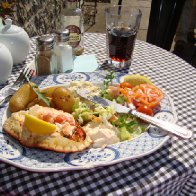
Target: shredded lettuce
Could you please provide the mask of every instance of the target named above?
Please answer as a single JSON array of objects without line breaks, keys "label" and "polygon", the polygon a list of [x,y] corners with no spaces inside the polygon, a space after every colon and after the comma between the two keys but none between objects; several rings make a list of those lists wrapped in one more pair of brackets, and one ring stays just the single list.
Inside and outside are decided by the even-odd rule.
[{"label": "shredded lettuce", "polygon": [[109,120],[115,112],[112,106],[109,106],[105,108],[103,107],[99,104],[95,104],[93,108],[92,106],[91,109],[86,103],[78,101],[79,102],[76,102],[73,108],[73,113],[72,113],[75,119],[81,124],[83,124],[92,120],[94,116],[99,117],[101,118],[103,122]]},{"label": "shredded lettuce", "polygon": [[83,123],[91,120],[92,118],[92,112],[88,106],[86,104],[79,101],[75,103],[73,107],[73,113],[72,113],[75,119],[81,124],[83,124]]},{"label": "shredded lettuce", "polygon": [[98,104],[97,103],[94,110],[94,114],[98,114],[100,118],[101,117],[102,117],[108,120],[110,119],[115,112],[112,106],[109,106],[105,108]]},{"label": "shredded lettuce", "polygon": [[122,141],[133,138],[139,135],[145,131],[147,127],[147,124],[145,123],[142,124],[137,118],[132,115],[128,114],[118,114],[117,116],[117,120],[113,121],[112,124],[119,129],[119,137],[121,141]]}]

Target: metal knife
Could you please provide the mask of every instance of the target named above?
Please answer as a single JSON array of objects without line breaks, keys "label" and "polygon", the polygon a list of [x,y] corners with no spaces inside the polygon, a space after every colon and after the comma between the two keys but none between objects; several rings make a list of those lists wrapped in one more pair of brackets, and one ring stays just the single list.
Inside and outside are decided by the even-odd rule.
[{"label": "metal knife", "polygon": [[78,89],[77,92],[78,95],[95,103],[101,104],[104,107],[110,106],[112,105],[117,113],[128,113],[133,115],[149,123],[175,135],[180,137],[184,139],[188,139],[191,138],[192,134],[192,131],[186,129],[175,124],[158,119],[139,112],[134,109],[134,106],[133,108],[129,108],[125,106],[123,106],[117,103],[103,98],[98,96],[89,96],[90,92],[88,89]]}]

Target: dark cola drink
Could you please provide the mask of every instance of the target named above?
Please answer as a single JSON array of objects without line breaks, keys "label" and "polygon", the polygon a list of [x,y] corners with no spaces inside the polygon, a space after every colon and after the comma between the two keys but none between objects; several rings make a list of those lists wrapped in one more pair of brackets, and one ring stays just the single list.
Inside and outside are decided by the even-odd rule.
[{"label": "dark cola drink", "polygon": [[131,59],[135,43],[136,35],[136,31],[128,27],[113,27],[115,28],[109,29],[107,30],[108,34],[107,33],[108,45],[108,49],[109,57],[114,61],[121,62],[125,62]]}]

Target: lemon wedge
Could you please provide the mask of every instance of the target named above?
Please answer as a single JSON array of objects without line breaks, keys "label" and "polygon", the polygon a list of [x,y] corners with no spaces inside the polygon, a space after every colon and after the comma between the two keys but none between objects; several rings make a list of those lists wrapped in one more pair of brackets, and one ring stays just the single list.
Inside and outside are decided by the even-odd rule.
[{"label": "lemon wedge", "polygon": [[135,75],[126,75],[124,78],[124,82],[126,82],[130,83],[133,87],[140,84],[153,84],[152,82],[148,77],[137,74],[133,74]]},{"label": "lemon wedge", "polygon": [[33,116],[28,114],[26,114],[24,124],[26,126],[27,130],[35,134],[43,135],[50,134],[54,132],[56,128],[56,125],[48,123],[49,122],[44,121]]}]

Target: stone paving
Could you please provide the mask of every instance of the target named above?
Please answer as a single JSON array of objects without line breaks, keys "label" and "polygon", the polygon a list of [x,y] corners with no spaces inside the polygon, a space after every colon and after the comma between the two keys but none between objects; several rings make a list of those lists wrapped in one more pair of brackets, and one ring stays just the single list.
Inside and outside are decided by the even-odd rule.
[{"label": "stone paving", "polygon": [[[137,37],[137,39],[146,41],[146,38],[148,25],[148,21],[150,12],[151,0],[123,0],[123,6],[124,4],[129,5],[134,7],[138,7],[141,9],[142,13],[142,17],[139,31]],[[96,20],[95,25],[94,25],[87,30],[87,32],[94,32],[105,33],[105,15],[104,11],[107,6],[111,6],[113,4],[118,4],[118,0],[111,0],[111,3],[98,3],[97,5],[97,9]]]}]

